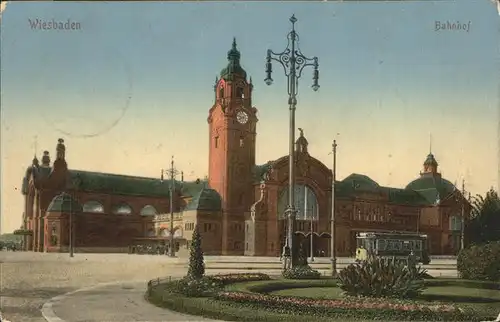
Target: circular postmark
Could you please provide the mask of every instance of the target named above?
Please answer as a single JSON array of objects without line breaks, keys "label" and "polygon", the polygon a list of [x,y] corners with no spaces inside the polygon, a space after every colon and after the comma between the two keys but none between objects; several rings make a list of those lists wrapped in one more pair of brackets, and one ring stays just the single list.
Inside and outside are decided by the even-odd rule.
[{"label": "circular postmark", "polygon": [[56,108],[41,108],[41,115],[43,120],[56,131],[68,137],[77,138],[88,138],[100,136],[108,132],[118,125],[128,111],[132,97],[133,85],[132,72],[129,65],[122,55],[112,50],[97,49],[89,55],[78,55],[73,58],[73,64],[78,65],[77,72],[71,75],[75,71],[71,66],[62,72],[67,74],[59,78],[54,77],[44,86],[47,91],[45,106],[52,106]]}]

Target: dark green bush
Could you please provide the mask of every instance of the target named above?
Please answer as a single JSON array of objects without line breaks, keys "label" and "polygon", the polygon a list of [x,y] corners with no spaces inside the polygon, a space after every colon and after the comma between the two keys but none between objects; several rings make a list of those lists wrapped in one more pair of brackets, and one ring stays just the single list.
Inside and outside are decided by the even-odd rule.
[{"label": "dark green bush", "polygon": [[168,292],[183,295],[187,297],[207,297],[212,295],[219,291],[223,288],[223,284],[220,282],[208,277],[199,278],[195,279],[188,277],[178,280],[172,281],[165,284],[165,290]]},{"label": "dark green bush", "polygon": [[262,281],[271,279],[269,275],[261,273],[234,273],[232,274],[220,274],[211,276],[209,277],[219,282],[223,285],[227,285],[235,283],[245,282]]},{"label": "dark green bush", "polygon": [[481,245],[473,245],[460,251],[457,260],[457,269],[461,278],[471,280],[496,281],[500,281],[500,241],[496,241]]},{"label": "dark green bush", "polygon": [[402,263],[393,260],[374,257],[359,263],[352,264],[339,272],[339,287],[344,291],[346,295],[353,296],[385,297],[414,298],[421,294],[426,287],[424,281],[426,271],[420,267],[409,267]]},{"label": "dark green bush", "polygon": [[311,268],[309,265],[300,265],[293,267],[294,268],[284,270],[282,274],[283,278],[288,279],[319,279],[321,276],[320,272]]},{"label": "dark green bush", "polygon": [[201,237],[198,230],[198,228],[196,225],[193,232],[192,239],[190,247],[190,251],[189,266],[187,276],[191,279],[198,279],[203,277],[205,273],[204,257],[201,245]]}]

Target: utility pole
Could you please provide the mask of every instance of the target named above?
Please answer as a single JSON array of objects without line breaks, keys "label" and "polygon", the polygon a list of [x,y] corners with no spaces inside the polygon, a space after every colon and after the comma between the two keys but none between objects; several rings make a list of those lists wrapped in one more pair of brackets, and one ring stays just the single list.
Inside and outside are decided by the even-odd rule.
[{"label": "utility pole", "polygon": [[332,183],[331,206],[331,228],[330,226],[331,232],[331,268],[332,272],[331,273],[333,277],[337,275],[336,257],[335,228],[336,228],[335,223],[335,193],[336,171],[336,155],[337,145],[336,140],[334,140],[332,146],[333,159],[332,176]]},{"label": "utility pole", "polygon": [[181,181],[183,181],[183,172],[177,170],[174,166],[174,156],[172,156],[170,168],[165,170],[161,169],[161,177],[160,181],[163,182],[164,180],[164,173],[167,174],[170,180],[169,194],[170,214],[170,226],[169,235],[170,239],[169,254],[170,257],[175,257],[174,223],[174,210],[173,205],[174,201],[173,197],[175,190],[175,177],[179,174],[181,174]]},{"label": "utility pole", "polygon": [[462,250],[464,249],[464,245],[465,225],[465,179],[463,179],[462,184],[462,193],[461,212],[461,226],[460,245],[460,249]]}]

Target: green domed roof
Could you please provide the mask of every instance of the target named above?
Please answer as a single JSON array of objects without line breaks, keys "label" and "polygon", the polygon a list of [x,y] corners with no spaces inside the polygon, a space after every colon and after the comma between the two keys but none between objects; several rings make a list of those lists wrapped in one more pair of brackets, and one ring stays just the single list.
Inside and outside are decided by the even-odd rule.
[{"label": "green domed roof", "polygon": [[187,206],[185,210],[199,210],[220,211],[222,208],[222,202],[221,197],[217,191],[204,187],[191,201]]},{"label": "green domed roof", "polygon": [[407,185],[405,189],[417,191],[420,194],[428,201],[433,203],[448,196],[456,190],[456,187],[449,181],[440,177],[440,175],[430,173],[426,173],[421,175],[421,177],[411,182]]},{"label": "green domed roof", "polygon": [[232,48],[228,52],[227,59],[228,57],[228,64],[225,68],[220,71],[220,77],[225,80],[232,80],[234,75],[238,75],[246,79],[247,75],[246,71],[242,67],[240,64],[241,55],[237,48],[236,41],[234,37],[233,39]]},{"label": "green domed roof", "polygon": [[47,212],[52,212],[69,213],[71,212],[76,213],[82,211],[82,206],[70,195],[64,192],[51,199],[52,200],[47,209]]}]

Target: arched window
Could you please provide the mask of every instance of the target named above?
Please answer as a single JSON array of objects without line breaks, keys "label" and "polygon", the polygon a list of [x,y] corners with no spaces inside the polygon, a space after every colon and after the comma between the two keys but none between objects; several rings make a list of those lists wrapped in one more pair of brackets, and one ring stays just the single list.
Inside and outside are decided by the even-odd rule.
[{"label": "arched window", "polygon": [[[296,185],[294,191],[295,200],[296,220],[311,220],[311,216],[313,220],[318,220],[319,216],[319,210],[317,198],[313,190],[309,187],[305,185]],[[285,211],[287,207],[288,203],[288,187],[283,189],[280,195],[278,203],[278,215],[280,219],[285,219]]]},{"label": "arched window", "polygon": [[113,214],[124,215],[128,215],[132,213],[132,211],[131,207],[126,204],[122,204],[115,206],[113,209]]},{"label": "arched window", "polygon": [[154,229],[149,229],[147,232],[147,237],[154,237],[156,235]]},{"label": "arched window", "polygon": [[104,213],[104,208],[102,204],[96,201],[87,201],[83,206],[83,212],[86,213]]},{"label": "arched window", "polygon": [[151,205],[146,205],[141,209],[140,214],[142,216],[154,216],[158,214],[158,213],[155,207]]},{"label": "arched window", "polygon": [[242,87],[238,87],[236,90],[236,94],[237,98],[244,98],[244,91]]},{"label": "arched window", "polygon": [[183,236],[182,229],[179,227],[177,227],[174,232],[174,238],[181,238]]},{"label": "arched window", "polygon": [[461,216],[450,216],[450,230],[453,231],[460,231],[461,229],[462,224],[462,220]]},{"label": "arched window", "polygon": [[161,236],[165,237],[169,235],[169,233],[168,229],[164,228],[163,228],[161,229],[160,230],[160,236]]}]

